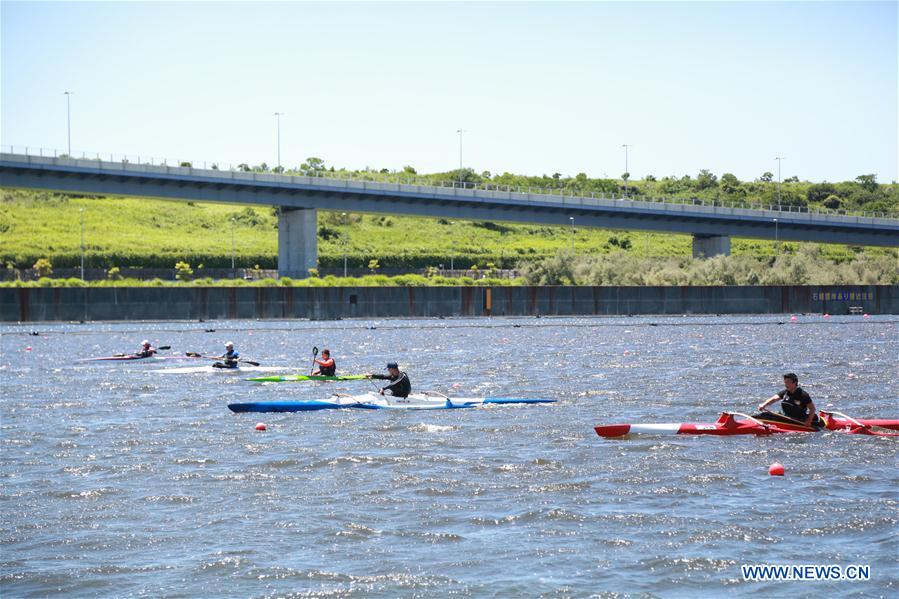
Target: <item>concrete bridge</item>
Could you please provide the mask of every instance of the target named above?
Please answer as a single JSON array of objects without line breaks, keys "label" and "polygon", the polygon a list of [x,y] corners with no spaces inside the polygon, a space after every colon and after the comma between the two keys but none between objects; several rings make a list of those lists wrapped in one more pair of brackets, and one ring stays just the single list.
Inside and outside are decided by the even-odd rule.
[{"label": "concrete bridge", "polygon": [[751,238],[877,246],[899,247],[899,219],[839,215],[786,208],[763,210],[731,206],[714,206],[693,202],[675,203],[564,195],[521,188],[447,185],[440,186],[192,168],[4,153],[0,155],[0,187],[30,189],[87,194],[142,197],[175,200],[279,206],[279,272],[282,276],[303,277],[317,264],[317,209],[356,212],[564,225],[610,229],[655,231],[692,234],[694,256],[729,254],[731,236]]}]

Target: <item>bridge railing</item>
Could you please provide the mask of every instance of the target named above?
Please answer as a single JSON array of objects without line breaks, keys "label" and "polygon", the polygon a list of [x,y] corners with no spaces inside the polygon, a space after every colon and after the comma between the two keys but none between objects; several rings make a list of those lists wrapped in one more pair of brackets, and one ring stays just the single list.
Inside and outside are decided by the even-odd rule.
[{"label": "bridge railing", "polygon": [[[146,155],[93,152],[68,153],[58,149],[27,146],[2,145],[0,151],[5,153],[82,162],[86,160],[135,166],[178,168],[197,170],[252,174],[257,181],[286,182],[292,177],[300,177],[348,182],[356,182],[391,185],[397,186],[396,191],[414,191],[427,194],[430,189],[470,192],[472,197],[483,197],[483,193],[493,192],[495,199],[519,198],[525,200],[537,196],[548,199],[559,198],[564,203],[587,205],[609,205],[648,208],[661,204],[667,209],[690,206],[728,209],[733,213],[757,214],[762,212],[773,218],[795,214],[830,216],[844,216],[868,218],[894,219],[889,213],[881,212],[836,210],[789,205],[780,205],[741,201],[707,201],[696,198],[649,197],[645,196],[634,197],[601,192],[586,192],[570,188],[550,188],[504,185],[488,182],[474,183],[455,180],[437,180],[408,173],[387,173],[367,171],[313,171],[277,169],[264,171],[245,163],[236,164],[222,161],[208,161],[174,160]],[[399,187],[416,186],[417,190],[401,189]]]}]

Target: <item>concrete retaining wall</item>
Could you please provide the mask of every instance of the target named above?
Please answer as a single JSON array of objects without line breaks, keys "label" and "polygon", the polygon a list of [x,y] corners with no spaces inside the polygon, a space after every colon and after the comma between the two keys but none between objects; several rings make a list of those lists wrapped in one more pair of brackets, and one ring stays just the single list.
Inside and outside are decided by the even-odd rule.
[{"label": "concrete retaining wall", "polygon": [[741,287],[349,287],[317,288],[283,287],[133,288],[0,288],[0,320],[6,322],[120,320],[273,319],[303,318],[314,319],[346,318],[557,315],[566,316],[655,314],[721,314],[848,313],[850,307],[859,307],[868,314],[899,314],[899,286],[745,286]]}]

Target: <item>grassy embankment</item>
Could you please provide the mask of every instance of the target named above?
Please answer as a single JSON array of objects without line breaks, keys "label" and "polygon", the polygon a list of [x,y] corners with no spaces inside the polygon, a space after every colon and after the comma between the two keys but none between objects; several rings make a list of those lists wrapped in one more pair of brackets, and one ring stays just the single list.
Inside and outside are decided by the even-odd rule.
[{"label": "grassy embankment", "polygon": [[[172,268],[178,260],[189,263],[202,277],[201,267],[230,268],[233,231],[237,268],[276,268],[277,251],[277,218],[269,208],[133,199],[101,198],[71,198],[52,194],[3,190],[0,205],[0,260],[6,268],[29,268],[40,258],[48,258],[55,268],[76,267],[80,261],[80,212],[83,208],[87,268],[134,267]],[[345,247],[350,268],[366,268],[373,258],[384,268],[421,268],[453,265],[458,269],[473,266],[506,268],[551,257],[559,250],[573,247],[575,254],[601,254],[623,251],[634,257],[670,258],[688,256],[691,251],[691,238],[685,235],[614,231],[548,226],[483,222],[351,214],[345,227],[338,213],[319,212],[319,248],[321,268],[341,267]],[[732,254],[772,258],[776,250],[772,241],[733,239]],[[875,256],[884,254],[884,249],[821,245],[822,258],[844,262],[862,253]],[[781,252],[795,251],[799,244],[781,243]]]}]

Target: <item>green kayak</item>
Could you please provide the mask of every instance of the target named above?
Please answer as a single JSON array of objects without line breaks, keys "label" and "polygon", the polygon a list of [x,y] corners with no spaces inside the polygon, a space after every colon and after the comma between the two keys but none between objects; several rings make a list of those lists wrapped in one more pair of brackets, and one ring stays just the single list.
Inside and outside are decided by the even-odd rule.
[{"label": "green kayak", "polygon": [[365,375],[339,375],[335,376],[313,375],[276,375],[272,376],[252,377],[244,380],[263,383],[268,382],[291,382],[314,381],[339,381],[360,380],[365,379]]}]

